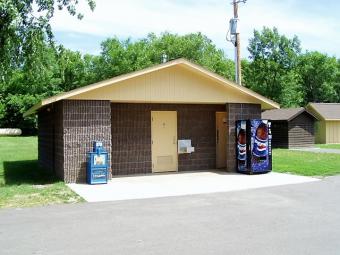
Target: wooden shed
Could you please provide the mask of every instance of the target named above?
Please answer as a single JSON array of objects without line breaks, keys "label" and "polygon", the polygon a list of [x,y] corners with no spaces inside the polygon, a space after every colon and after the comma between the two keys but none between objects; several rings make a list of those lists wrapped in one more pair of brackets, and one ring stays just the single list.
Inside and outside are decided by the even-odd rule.
[{"label": "wooden shed", "polygon": [[316,118],[302,107],[298,108],[278,109],[264,111],[262,114],[262,119],[270,119],[272,123],[272,148],[287,148],[306,147],[313,146],[315,142],[314,135],[314,125]]},{"label": "wooden shed", "polygon": [[327,143],[340,143],[340,103],[309,103],[306,108],[310,112],[318,118],[318,120],[315,124],[315,139],[316,143],[324,144]]},{"label": "wooden shed", "polygon": [[154,173],[172,171],[195,171],[219,168],[228,171],[236,171],[235,142],[235,121],[239,119],[261,118],[261,110],[279,108],[278,104],[246,88],[224,78],[184,59],[179,59],[89,85],[43,100],[29,110],[25,115],[38,114],[38,154],[40,166],[53,171],[66,182],[83,182],[86,177],[86,153],[92,149],[92,141],[100,140],[109,154],[111,175],[125,175]]}]

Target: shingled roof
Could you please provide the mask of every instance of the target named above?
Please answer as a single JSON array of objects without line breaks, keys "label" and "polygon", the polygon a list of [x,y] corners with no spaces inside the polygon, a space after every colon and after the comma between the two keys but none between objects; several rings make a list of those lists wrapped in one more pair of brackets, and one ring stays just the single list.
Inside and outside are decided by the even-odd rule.
[{"label": "shingled roof", "polygon": [[311,114],[312,113],[307,112],[305,108],[301,107],[297,108],[294,108],[278,109],[269,110],[265,111],[262,113],[262,117],[263,119],[276,120],[281,120],[290,121],[299,115],[305,112],[312,116],[314,118],[316,117]]},{"label": "shingled roof", "polygon": [[340,120],[340,103],[310,103],[307,105],[307,109],[310,111],[311,111],[321,117],[322,119],[327,120]]}]

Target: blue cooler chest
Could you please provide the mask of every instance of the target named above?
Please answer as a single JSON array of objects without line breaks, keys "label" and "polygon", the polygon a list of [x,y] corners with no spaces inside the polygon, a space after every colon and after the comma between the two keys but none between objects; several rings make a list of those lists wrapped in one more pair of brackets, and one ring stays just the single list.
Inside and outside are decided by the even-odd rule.
[{"label": "blue cooler chest", "polygon": [[90,184],[106,184],[108,180],[108,154],[103,147],[102,142],[95,141],[93,144],[93,152],[88,152],[87,155],[87,183]]}]

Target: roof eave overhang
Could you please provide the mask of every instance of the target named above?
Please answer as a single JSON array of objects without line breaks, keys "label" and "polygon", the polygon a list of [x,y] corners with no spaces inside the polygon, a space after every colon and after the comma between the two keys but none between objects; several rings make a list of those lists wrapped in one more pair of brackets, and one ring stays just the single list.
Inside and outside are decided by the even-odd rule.
[{"label": "roof eave overhang", "polygon": [[32,107],[22,115],[24,116],[22,117],[26,117],[32,114],[33,114],[39,109],[43,106],[43,100],[41,101]]},{"label": "roof eave overhang", "polygon": [[301,114],[305,112],[309,115],[316,120],[318,120],[318,118],[313,114],[305,109],[301,109],[301,110],[289,118],[288,121],[291,121],[297,117]]},{"label": "roof eave overhang", "polygon": [[[316,119],[320,121],[321,120],[326,121],[326,120],[319,112],[312,104],[313,103],[308,103],[307,108],[307,112],[308,112],[314,116]],[[309,111],[308,110],[308,108],[312,109],[313,113],[312,113]]]}]

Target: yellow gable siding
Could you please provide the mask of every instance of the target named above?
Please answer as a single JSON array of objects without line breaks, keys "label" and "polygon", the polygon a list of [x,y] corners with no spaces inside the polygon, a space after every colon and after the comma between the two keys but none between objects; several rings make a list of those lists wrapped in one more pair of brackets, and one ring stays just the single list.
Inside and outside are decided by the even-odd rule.
[{"label": "yellow gable siding", "polygon": [[318,144],[325,144],[326,142],[326,128],[325,121],[316,121],[315,124],[315,143]]},{"label": "yellow gable siding", "polygon": [[258,100],[235,89],[227,87],[213,80],[178,66],[171,67],[133,78],[111,85],[100,88],[70,97],[70,99],[84,99],[107,100],[115,102],[135,102],[190,103],[224,103],[228,102],[243,103],[260,103]]},{"label": "yellow gable siding", "polygon": [[329,143],[340,143],[340,121],[326,121],[326,142]]}]

